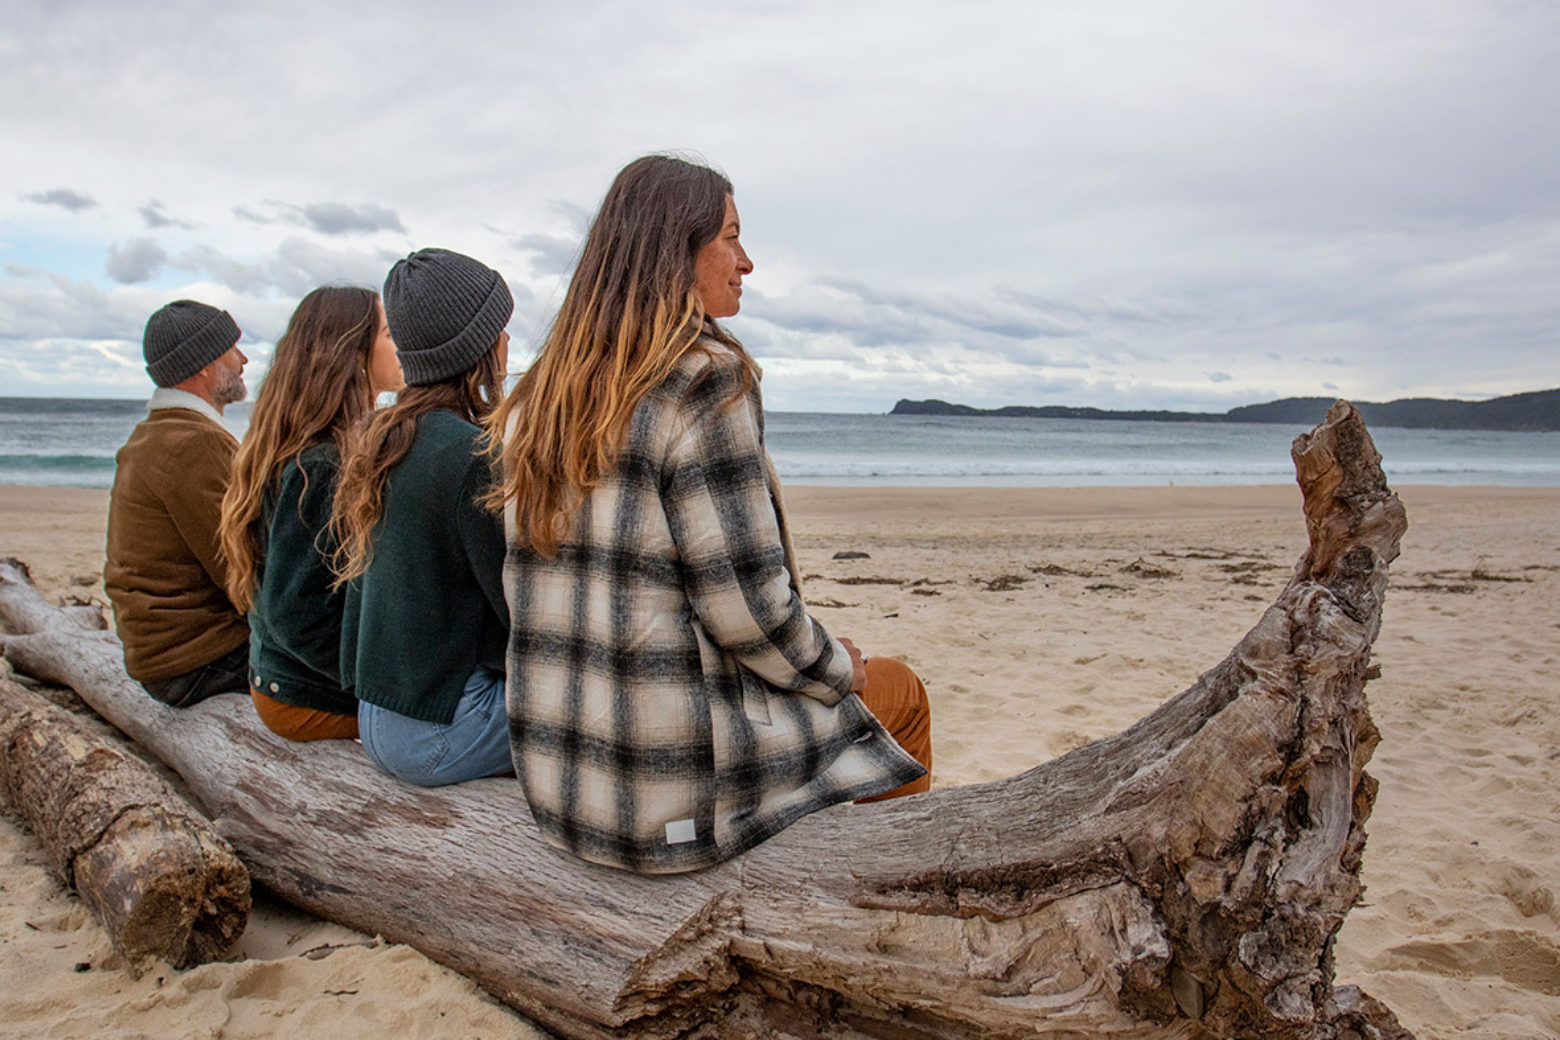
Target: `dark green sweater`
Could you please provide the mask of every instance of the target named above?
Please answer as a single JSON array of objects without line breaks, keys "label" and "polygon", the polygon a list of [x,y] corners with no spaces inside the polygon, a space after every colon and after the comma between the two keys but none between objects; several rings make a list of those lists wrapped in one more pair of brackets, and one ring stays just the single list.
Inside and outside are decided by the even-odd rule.
[{"label": "dark green sweater", "polygon": [[276,486],[267,496],[261,520],[265,531],[264,554],[258,568],[258,585],[250,613],[250,680],[257,690],[281,702],[299,707],[355,716],[357,703],[351,689],[343,689],[340,670],[342,615],[346,592],[332,589],[333,578],[328,561],[335,544],[329,540],[329,521],[339,468],[339,453],[330,441],[311,446],[284,465]]},{"label": "dark green sweater", "polygon": [[412,449],[389,473],[383,496],[383,516],[374,531],[369,569],[348,586],[342,628],[342,680],[361,700],[422,721],[449,723],[469,675],[479,666],[503,673],[509,614],[501,582],[505,550],[501,519],[476,504],[492,483],[489,464],[476,450],[479,429],[450,412],[438,411],[421,417]]}]

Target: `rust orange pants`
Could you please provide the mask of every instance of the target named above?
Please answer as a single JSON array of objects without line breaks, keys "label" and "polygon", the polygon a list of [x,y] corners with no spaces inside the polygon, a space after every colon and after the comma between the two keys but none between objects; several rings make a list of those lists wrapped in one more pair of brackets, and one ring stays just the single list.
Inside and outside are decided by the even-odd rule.
[{"label": "rust orange pants", "polygon": [[357,716],[304,708],[287,704],[250,688],[250,693],[256,710],[265,725],[272,731],[290,740],[301,742],[329,739],[353,739],[358,737]]},{"label": "rust orange pants", "polygon": [[928,791],[931,783],[932,755],[930,706],[924,684],[909,666],[893,658],[873,657],[866,660],[867,685],[859,697],[901,747],[928,770],[922,777],[889,791],[857,800],[863,803]]}]

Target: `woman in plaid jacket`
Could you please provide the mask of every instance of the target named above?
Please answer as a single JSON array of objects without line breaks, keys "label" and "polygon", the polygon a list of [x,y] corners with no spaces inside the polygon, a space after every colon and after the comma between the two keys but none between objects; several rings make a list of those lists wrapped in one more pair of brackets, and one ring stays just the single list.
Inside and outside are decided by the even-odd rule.
[{"label": "woman in plaid jacket", "polygon": [[535,363],[488,425],[503,471],[491,503],[503,505],[508,543],[504,580],[511,613],[507,697],[513,758],[544,838],[588,860],[649,874],[697,869],[737,855],[819,808],[872,795],[912,793],[929,787],[930,723],[924,687],[906,665],[884,658],[865,662],[848,640],[834,639],[806,612],[773,468],[765,451],[757,366],[716,320],[738,313],[742,277],[753,269],[742,247],[730,183],[715,171],[675,158],[651,155],[621,171],[597,215],[559,315]]}]

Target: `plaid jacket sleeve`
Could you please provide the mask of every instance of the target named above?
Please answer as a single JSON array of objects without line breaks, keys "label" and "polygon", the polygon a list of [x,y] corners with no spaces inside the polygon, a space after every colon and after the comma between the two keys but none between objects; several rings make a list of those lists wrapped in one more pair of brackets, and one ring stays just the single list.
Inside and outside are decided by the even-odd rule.
[{"label": "plaid jacket sleeve", "polygon": [[833,706],[851,689],[852,669],[848,654],[809,614],[792,583],[768,475],[757,388],[731,402],[740,376],[729,360],[717,357],[690,387],[682,414],[693,419],[673,440],[668,451],[663,506],[685,570],[684,579],[689,601],[709,636],[744,667],[781,689],[803,694]]}]

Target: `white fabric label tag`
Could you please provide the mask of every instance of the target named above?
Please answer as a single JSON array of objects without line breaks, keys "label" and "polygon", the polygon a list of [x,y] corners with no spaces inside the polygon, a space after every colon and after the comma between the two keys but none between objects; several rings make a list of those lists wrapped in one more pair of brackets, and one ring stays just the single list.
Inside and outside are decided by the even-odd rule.
[{"label": "white fabric label tag", "polygon": [[672,821],[666,823],[666,840],[668,844],[677,844],[690,842],[696,839],[695,821],[690,818]]}]

